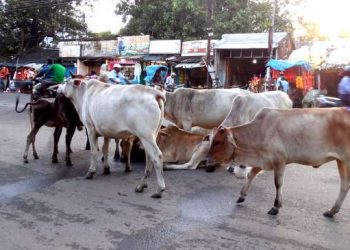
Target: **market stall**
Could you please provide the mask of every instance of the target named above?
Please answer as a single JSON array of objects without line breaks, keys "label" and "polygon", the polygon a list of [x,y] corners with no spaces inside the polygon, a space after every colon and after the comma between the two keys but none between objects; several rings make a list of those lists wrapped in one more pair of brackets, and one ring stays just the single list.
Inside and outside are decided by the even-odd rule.
[{"label": "market stall", "polygon": [[310,90],[314,87],[314,76],[311,67],[308,62],[302,60],[298,61],[280,60],[270,59],[266,66],[271,68],[271,77],[273,81],[273,86],[282,71],[284,73],[284,77],[288,80],[291,90],[296,90],[300,91],[304,95]]}]

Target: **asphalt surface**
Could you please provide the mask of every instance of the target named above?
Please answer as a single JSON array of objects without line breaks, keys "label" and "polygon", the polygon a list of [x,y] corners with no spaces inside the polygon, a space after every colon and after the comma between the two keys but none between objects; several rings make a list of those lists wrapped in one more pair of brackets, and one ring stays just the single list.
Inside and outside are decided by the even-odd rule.
[{"label": "asphalt surface", "polygon": [[[3,93],[0,96],[0,249],[80,249],[264,249],[350,249],[350,202],[348,196],[340,212],[332,219],[323,217],[322,213],[333,205],[339,190],[339,178],[335,162],[328,163],[318,169],[300,165],[292,164],[287,168],[284,186],[284,200],[283,207],[277,216],[271,216],[266,213],[273,205],[275,191],[272,172],[266,172],[259,175],[253,183],[244,204],[237,206],[235,202],[245,180],[239,180],[222,168],[212,173],[208,173],[201,169],[193,171],[168,171],[164,173],[167,187],[162,199],[153,199],[149,196],[156,191],[155,172],[149,182],[149,187],[143,194],[135,193],[134,189],[142,176],[144,163],[133,163],[134,171],[130,173],[124,173],[124,164],[109,159],[112,166],[112,173],[108,176],[102,175],[102,164],[95,179],[86,181],[83,177],[89,166],[89,152],[84,150],[85,132],[76,132],[72,144],[72,155],[73,167],[66,167],[64,163],[64,130],[60,143],[59,164],[51,164],[51,156],[53,145],[53,128],[42,127],[36,139],[37,149],[40,159],[34,160],[30,149],[29,164],[23,164],[22,159],[26,138],[30,130],[28,112],[19,114],[14,112],[15,94]],[[21,107],[29,97],[25,95],[21,95]]]}]

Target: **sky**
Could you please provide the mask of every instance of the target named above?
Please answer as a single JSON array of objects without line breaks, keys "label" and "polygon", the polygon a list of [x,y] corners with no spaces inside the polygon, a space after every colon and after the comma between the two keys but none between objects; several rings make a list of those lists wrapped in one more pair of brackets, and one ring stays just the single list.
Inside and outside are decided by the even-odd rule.
[{"label": "sky", "polygon": [[117,33],[123,25],[121,16],[118,16],[114,13],[115,7],[119,0],[94,0],[92,8],[88,7],[83,8],[86,16],[86,20],[89,30],[93,32],[100,32],[109,31],[113,33]]},{"label": "sky", "polygon": [[[302,4],[296,8],[296,14],[305,16],[308,20],[319,22],[322,35],[335,36],[342,30],[350,32],[350,0],[304,0]],[[119,0],[95,0],[92,8],[85,8],[86,18],[89,30],[95,32],[111,31],[113,33],[117,33],[123,25],[121,17],[114,14],[115,7]]]}]

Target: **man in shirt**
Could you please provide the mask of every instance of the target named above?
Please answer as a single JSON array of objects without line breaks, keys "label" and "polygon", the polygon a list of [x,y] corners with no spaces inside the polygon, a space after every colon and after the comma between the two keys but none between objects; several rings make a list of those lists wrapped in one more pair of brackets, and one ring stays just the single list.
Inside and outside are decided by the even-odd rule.
[{"label": "man in shirt", "polygon": [[41,83],[35,85],[34,89],[34,93],[39,92],[41,96],[44,96],[48,87],[57,85],[63,83],[65,79],[65,75],[66,69],[61,63],[62,63],[61,59],[57,59],[55,63],[50,66],[49,62],[48,60],[49,69],[43,74]]},{"label": "man in shirt", "polygon": [[345,66],[342,73],[342,78],[338,85],[338,95],[341,100],[346,106],[350,106],[350,66]]},{"label": "man in shirt", "polygon": [[2,66],[0,70],[0,91],[5,91],[7,88],[8,76],[10,73],[9,74],[9,70],[6,66]]},{"label": "man in shirt", "polygon": [[176,73],[172,72],[171,75],[166,78],[165,86],[165,90],[167,91],[171,91],[170,92],[174,91],[175,87],[176,87],[175,85],[175,81]]},{"label": "man in shirt", "polygon": [[128,82],[127,81],[125,77],[121,71],[122,66],[119,64],[117,63],[113,65],[113,69],[110,71],[108,75],[109,83],[114,84],[120,84],[124,85]]}]

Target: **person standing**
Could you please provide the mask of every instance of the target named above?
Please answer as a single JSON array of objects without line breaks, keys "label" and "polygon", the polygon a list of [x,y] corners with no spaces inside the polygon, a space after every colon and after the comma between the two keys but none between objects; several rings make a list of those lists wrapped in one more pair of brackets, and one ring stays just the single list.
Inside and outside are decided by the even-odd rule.
[{"label": "person standing", "polygon": [[341,80],[338,85],[338,96],[342,102],[344,104],[349,107],[350,105],[350,66],[345,66],[341,75],[342,76]]},{"label": "person standing", "polygon": [[2,66],[0,70],[0,91],[5,91],[7,89],[8,77],[10,73],[8,68],[6,66]]},{"label": "person standing", "polygon": [[176,73],[172,72],[166,79],[165,84],[165,90],[171,92],[173,92],[176,86],[175,81]]},{"label": "person standing", "polygon": [[281,73],[279,78],[277,79],[276,84],[276,90],[280,90],[288,94],[289,88],[289,83],[287,79],[285,78],[283,73]]}]

